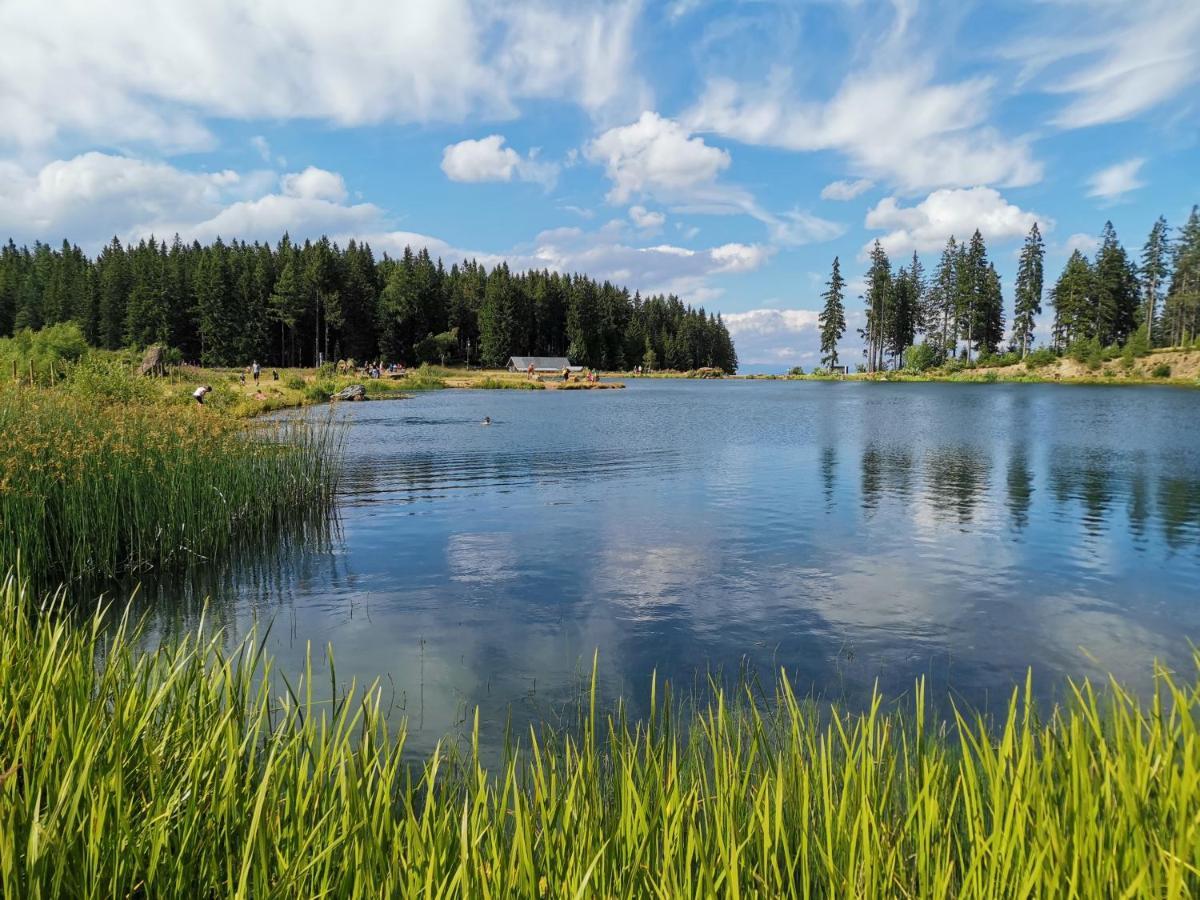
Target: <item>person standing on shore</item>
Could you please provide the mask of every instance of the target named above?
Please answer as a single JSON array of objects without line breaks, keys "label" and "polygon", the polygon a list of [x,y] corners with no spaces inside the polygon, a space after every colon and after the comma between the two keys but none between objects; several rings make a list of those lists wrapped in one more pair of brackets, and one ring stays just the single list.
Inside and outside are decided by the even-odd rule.
[{"label": "person standing on shore", "polygon": [[261,368],[259,364],[256,360],[252,362],[252,373],[254,382],[256,386],[259,384]]}]

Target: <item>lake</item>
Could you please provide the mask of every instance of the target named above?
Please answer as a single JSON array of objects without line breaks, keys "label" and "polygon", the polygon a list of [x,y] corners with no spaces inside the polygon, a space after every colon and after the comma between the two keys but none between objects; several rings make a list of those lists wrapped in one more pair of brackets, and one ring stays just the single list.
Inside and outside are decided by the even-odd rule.
[{"label": "lake", "polygon": [[[334,533],[223,567],[199,582],[215,596],[209,615],[237,636],[257,620],[274,622],[268,643],[284,669],[299,671],[309,641],[318,655],[332,642],[338,678],[382,679],[395,715],[408,718],[411,748],[427,751],[440,736],[466,729],[478,704],[486,740],[495,744],[509,719],[517,726],[570,705],[598,650],[601,692],[644,708],[652,672],[689,691],[713,672],[730,681],[747,674],[770,684],[781,666],[802,693],[859,706],[877,684],[893,697],[925,675],[935,694],[994,710],[1031,666],[1042,695],[1060,697],[1066,678],[1111,673],[1144,690],[1154,661],[1190,670],[1189,638],[1200,641],[1200,393],[1169,388],[759,381],[704,381],[631,379],[626,390],[589,392],[439,391],[400,401],[344,405],[335,414],[347,423],[346,471]],[[155,604],[163,628],[193,626],[197,604]]]}]

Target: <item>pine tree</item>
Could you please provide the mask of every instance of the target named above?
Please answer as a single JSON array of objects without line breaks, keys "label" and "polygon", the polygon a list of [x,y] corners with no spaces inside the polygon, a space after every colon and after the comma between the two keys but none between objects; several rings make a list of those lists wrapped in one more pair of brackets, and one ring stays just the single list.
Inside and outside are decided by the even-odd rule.
[{"label": "pine tree", "polygon": [[822,296],[824,300],[824,306],[818,318],[821,344],[821,362],[823,367],[830,369],[838,365],[837,345],[844,334],[846,328],[844,304],[844,280],[841,275],[839,257],[834,258],[830,279],[827,283],[827,289]]},{"label": "pine tree", "polygon": [[1123,344],[1137,327],[1139,304],[1139,290],[1136,272],[1125,251],[1118,241],[1112,222],[1106,222],[1102,235],[1102,242],[1094,263],[1097,323],[1094,334],[1103,345]]},{"label": "pine tree", "polygon": [[889,259],[878,238],[874,243],[870,256],[870,266],[866,275],[867,289],[865,298],[867,307],[865,338],[867,342],[868,371],[874,372],[882,368],[885,339],[885,330],[888,314],[888,305],[891,298],[891,285],[892,277]]},{"label": "pine tree", "polygon": [[1014,295],[1014,309],[1013,338],[1022,358],[1026,356],[1033,342],[1035,319],[1042,311],[1041,303],[1044,277],[1044,244],[1036,222],[1027,236],[1020,255]]},{"label": "pine tree", "polygon": [[1158,309],[1162,296],[1163,285],[1167,282],[1169,248],[1167,222],[1161,215],[1153,226],[1143,248],[1140,267],[1141,293],[1143,298],[1142,323],[1152,344],[1157,331],[1157,321]]},{"label": "pine tree", "polygon": [[1094,278],[1092,268],[1085,256],[1077,248],[1068,260],[1063,271],[1051,292],[1051,302],[1055,310],[1053,333],[1053,342],[1056,349],[1062,350],[1079,340],[1085,340],[1093,336],[1094,317]]},{"label": "pine tree", "polygon": [[1200,326],[1200,207],[1194,206],[1176,241],[1172,261],[1172,275],[1164,307],[1164,325],[1167,343],[1172,346],[1181,346],[1193,340]]},{"label": "pine tree", "polygon": [[954,355],[957,338],[957,326],[955,316],[957,305],[957,287],[958,279],[957,268],[959,252],[955,238],[951,235],[943,251],[928,292],[927,309],[925,319],[941,362]]}]

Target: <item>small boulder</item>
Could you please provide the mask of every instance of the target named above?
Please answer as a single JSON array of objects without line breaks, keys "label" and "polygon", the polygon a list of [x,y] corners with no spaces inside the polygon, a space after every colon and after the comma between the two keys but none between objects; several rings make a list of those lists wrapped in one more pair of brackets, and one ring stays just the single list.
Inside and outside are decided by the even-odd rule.
[{"label": "small boulder", "polygon": [[367,394],[364,386],[360,384],[354,384],[346,387],[331,396],[331,401],[363,401],[367,399]]}]

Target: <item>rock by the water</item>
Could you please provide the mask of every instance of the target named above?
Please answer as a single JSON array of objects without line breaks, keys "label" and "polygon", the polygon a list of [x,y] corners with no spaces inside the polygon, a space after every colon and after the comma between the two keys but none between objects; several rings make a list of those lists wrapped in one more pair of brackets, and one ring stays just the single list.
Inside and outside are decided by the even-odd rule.
[{"label": "rock by the water", "polygon": [[354,384],[346,387],[331,396],[331,401],[362,401],[367,399],[367,395],[365,387],[360,384]]}]

